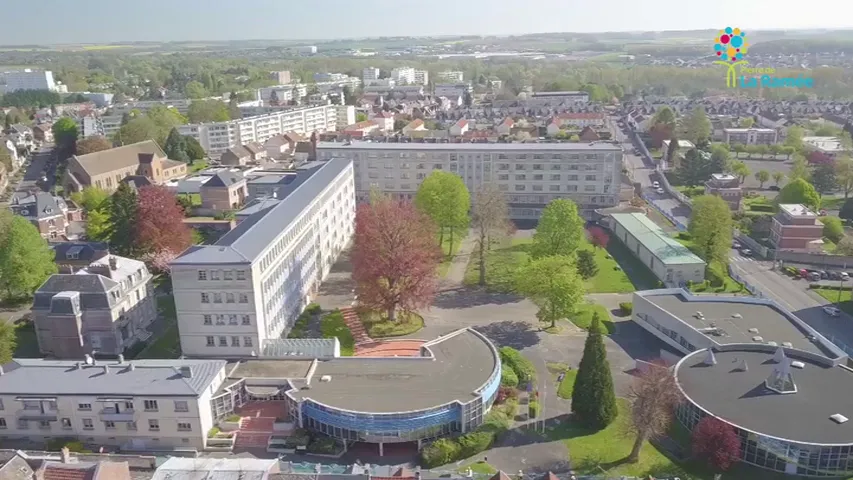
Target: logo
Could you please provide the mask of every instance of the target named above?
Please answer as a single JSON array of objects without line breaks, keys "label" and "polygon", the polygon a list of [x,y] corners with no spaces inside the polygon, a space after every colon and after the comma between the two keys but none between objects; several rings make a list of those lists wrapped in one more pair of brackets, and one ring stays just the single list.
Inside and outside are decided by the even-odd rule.
[{"label": "logo", "polygon": [[727,66],[726,82],[728,88],[735,88],[737,84],[737,74],[736,67],[739,65],[746,65],[749,63],[743,60],[747,52],[749,46],[746,40],[746,33],[737,28],[726,27],[724,30],[721,30],[715,40],[714,50],[719,59],[713,63]]}]

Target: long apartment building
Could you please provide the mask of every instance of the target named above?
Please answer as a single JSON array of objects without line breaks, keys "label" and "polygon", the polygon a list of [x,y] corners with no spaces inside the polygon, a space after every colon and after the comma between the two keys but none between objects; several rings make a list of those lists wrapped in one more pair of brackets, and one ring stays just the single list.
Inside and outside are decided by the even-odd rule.
[{"label": "long apartment building", "polygon": [[213,245],[191,247],[171,263],[171,272],[182,353],[189,356],[230,357],[250,356],[261,351],[265,341],[280,338],[287,333],[295,320],[309,302],[340,253],[348,244],[353,233],[355,210],[355,188],[352,162],[347,159],[337,159],[327,162],[315,162],[309,167],[299,171],[287,190],[277,198],[267,199],[263,208],[244,219]]},{"label": "long apartment building", "polygon": [[461,175],[471,193],[478,191],[485,183],[495,183],[507,196],[511,219],[537,219],[545,205],[555,198],[569,198],[576,202],[581,209],[589,213],[594,209],[614,206],[619,203],[620,178],[622,165],[622,151],[618,144],[604,142],[588,143],[457,143],[390,143],[360,142],[342,143],[320,142],[317,148],[318,159],[346,158],[353,161],[357,199],[366,200],[371,190],[376,189],[404,198],[412,198],[423,180],[432,170],[444,170]]},{"label": "long apartment building", "polygon": [[194,137],[212,158],[217,158],[228,149],[254,142],[263,143],[273,137],[290,132],[308,135],[314,132],[322,133],[335,130],[337,123],[337,111],[334,105],[323,105],[277,111],[241,119],[222,122],[183,125],[178,127],[181,134]]}]

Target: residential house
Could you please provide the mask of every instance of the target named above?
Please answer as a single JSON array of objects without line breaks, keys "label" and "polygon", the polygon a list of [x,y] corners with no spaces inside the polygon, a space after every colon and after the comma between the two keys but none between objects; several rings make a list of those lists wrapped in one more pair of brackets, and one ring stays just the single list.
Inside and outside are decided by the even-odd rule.
[{"label": "residential house", "polygon": [[777,130],[785,126],[788,120],[785,115],[773,112],[766,112],[760,112],[756,115],[757,123],[761,127]]},{"label": "residential house", "polygon": [[271,480],[270,475],[281,473],[278,459],[238,458],[191,458],[171,457],[158,467],[151,480],[183,480],[212,478],[220,478],[224,480],[234,479],[259,480]]},{"label": "residential house", "polygon": [[303,163],[316,158],[316,150],[314,146],[311,142],[304,141],[297,144],[294,153],[294,160],[299,164]]},{"label": "residential house", "polygon": [[246,166],[252,159],[252,154],[244,145],[227,148],[220,158],[220,163],[223,165],[238,166]]},{"label": "residential house", "polygon": [[121,462],[111,461],[89,462],[71,461],[69,452],[67,448],[63,448],[61,454],[61,461],[44,461],[35,473],[35,478],[39,480],[132,480],[129,464],[125,461]]},{"label": "residential house", "polygon": [[390,112],[382,111],[371,117],[371,120],[378,125],[379,129],[380,130],[387,133],[390,133],[394,131],[394,114]]},{"label": "residential house", "polygon": [[92,263],[109,255],[109,245],[104,242],[64,242],[51,245],[55,255],[54,263],[58,265],[59,269],[59,273],[73,273],[86,267]]},{"label": "residential house", "polygon": [[21,455],[19,451],[10,452],[8,453],[4,451],[1,455],[0,460],[0,480],[31,480],[36,479],[35,472],[24,456]]},{"label": "residential house", "polygon": [[146,340],[152,335],[146,328],[158,317],[152,285],[152,276],[143,262],[127,258],[110,255],[100,258],[74,274],[56,274],[49,277],[35,292],[32,309],[39,349],[42,354],[58,358],[80,358],[94,351],[106,355],[118,355],[137,342]]},{"label": "residential house", "polygon": [[14,143],[19,152],[24,153],[28,152],[34,147],[34,136],[33,129],[27,125],[19,124],[13,124],[6,131],[7,135]]},{"label": "residential house", "polygon": [[512,129],[515,124],[514,120],[510,117],[506,117],[501,123],[496,126],[495,131],[500,135],[509,135],[512,131]]},{"label": "residential house", "polygon": [[562,129],[559,122],[556,117],[550,120],[546,128],[546,132],[548,136],[554,136],[560,133]]},{"label": "residential house", "polygon": [[579,135],[580,141],[585,142],[591,142],[601,140],[601,136],[590,126],[585,126],[581,131]]},{"label": "residential house", "polygon": [[43,143],[52,143],[54,140],[52,129],[52,126],[49,124],[40,124],[33,127],[33,137],[35,141]]},{"label": "residential house", "polygon": [[705,184],[705,190],[706,194],[719,196],[726,202],[732,211],[738,211],[740,208],[741,200],[743,196],[743,191],[738,177],[728,174],[714,173],[711,177]]},{"label": "residential house", "polygon": [[14,213],[27,219],[36,227],[43,238],[48,239],[68,239],[71,234],[69,228],[73,222],[82,222],[82,211],[72,202],[45,192],[40,192],[35,194],[17,196],[13,196],[10,207]]},{"label": "residential house", "polygon": [[606,124],[606,117],[604,113],[592,112],[568,112],[556,116],[555,119],[561,127],[574,127],[577,129],[581,129],[588,126],[597,129],[604,127]]},{"label": "residential house", "polygon": [[260,143],[256,142],[251,142],[244,145],[244,148],[250,153],[251,161],[255,162],[259,162],[269,158],[266,149]]},{"label": "residential house", "polygon": [[403,127],[402,131],[403,135],[409,136],[414,132],[426,131],[427,129],[422,119],[415,119],[404,127]]},{"label": "residential house", "polygon": [[24,158],[21,154],[20,156],[18,150],[15,145],[14,141],[7,136],[3,136],[5,137],[0,137],[0,149],[4,149],[9,156],[11,163],[12,171],[16,171],[23,164]]},{"label": "residential house", "polygon": [[364,120],[366,121],[359,122],[355,124],[344,127],[343,134],[358,138],[366,137],[372,133],[380,131],[380,127],[374,120]]},{"label": "residential house", "polygon": [[202,202],[201,208],[217,211],[235,210],[241,207],[245,202],[248,196],[247,183],[246,179],[241,175],[233,172],[223,171],[214,175],[200,187],[200,194]]},{"label": "residential house", "polygon": [[451,136],[461,136],[465,134],[469,130],[470,124],[469,120],[465,119],[461,119],[454,124],[454,125],[450,127],[449,131]]},{"label": "residential house", "polygon": [[823,225],[819,220],[818,215],[807,207],[800,204],[779,204],[780,211],[773,218],[770,234],[770,241],[776,249],[799,251],[817,250],[822,247]]},{"label": "residential house", "polygon": [[268,157],[276,159],[283,157],[281,156],[292,154],[297,143],[305,140],[305,137],[295,132],[289,132],[271,138],[264,144]]},{"label": "residential house", "polygon": [[153,183],[158,185],[186,176],[188,167],[185,163],[169,159],[157,143],[152,140],[145,141],[84,155],[70,157],[62,183],[67,193],[80,191],[87,187],[93,186],[111,193],[117,189],[122,179],[128,176],[137,175],[145,176]]}]

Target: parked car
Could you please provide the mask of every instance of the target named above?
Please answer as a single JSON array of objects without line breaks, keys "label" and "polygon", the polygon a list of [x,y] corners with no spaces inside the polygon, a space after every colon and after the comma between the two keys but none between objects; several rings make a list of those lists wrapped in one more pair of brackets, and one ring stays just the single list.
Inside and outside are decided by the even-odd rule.
[{"label": "parked car", "polygon": [[751,257],[753,254],[753,252],[749,249],[745,248],[741,250],[741,256],[747,257]]},{"label": "parked car", "polygon": [[828,272],[827,272],[829,281],[830,280],[840,280],[841,278],[841,276],[839,272],[834,271],[830,271]]},{"label": "parked car", "polygon": [[817,272],[820,274],[821,279],[829,279],[828,274],[826,271],[821,271]]},{"label": "parked car", "polygon": [[768,189],[772,191],[780,191],[780,187],[775,185],[771,185],[773,186],[769,186]]},{"label": "parked car", "polygon": [[821,278],[819,272],[814,272],[814,271],[808,273],[808,280],[811,281],[815,282],[820,280]]},{"label": "parked car", "polygon": [[658,181],[654,181],[652,184],[652,187],[658,189],[656,188],[660,188],[660,183]]},{"label": "parked car", "polygon": [[657,188],[656,193],[660,194],[662,194],[660,195],[665,194],[665,192],[663,188]]},{"label": "parked car", "polygon": [[839,275],[841,280],[847,281],[850,277],[848,273],[846,272],[840,272]]},{"label": "parked car", "polygon": [[839,317],[841,312],[838,308],[831,306],[824,306],[823,309],[824,312],[833,317]]},{"label": "parked car", "polygon": [[739,249],[742,247],[740,243],[736,241],[733,241],[732,244],[732,248],[735,249]]}]

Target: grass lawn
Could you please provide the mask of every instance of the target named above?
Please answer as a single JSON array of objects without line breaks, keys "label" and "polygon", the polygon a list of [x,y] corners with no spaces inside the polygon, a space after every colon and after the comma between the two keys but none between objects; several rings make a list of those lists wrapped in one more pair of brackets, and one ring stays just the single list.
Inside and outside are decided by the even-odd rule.
[{"label": "grass lawn", "polygon": [[160,335],[144,348],[133,358],[140,359],[172,359],[177,358],[181,355],[179,335],[177,324],[175,307],[173,297],[171,295],[167,296],[157,297],[157,304],[159,313],[169,325],[162,331]]},{"label": "grass lawn", "polygon": [[402,312],[398,312],[396,322],[389,322],[384,314],[373,311],[358,312],[361,319],[369,336],[374,339],[379,338],[394,337],[412,334],[423,328],[424,322],[423,317],[416,313]]},{"label": "grass lawn", "polygon": [[[742,293],[747,292],[744,286],[736,281],[728,275],[728,270],[724,265],[717,263],[711,263],[710,268],[718,272],[723,277],[723,285],[718,287],[712,287],[707,279],[704,283],[690,285],[689,291],[696,293]],[[688,233],[680,233],[675,239],[696,254],[696,247]]]},{"label": "grass lawn", "polygon": [[341,356],[352,356],[354,351],[354,339],[351,332],[345,323],[342,314],[337,310],[328,314],[321,319],[320,328],[323,338],[330,338],[337,337],[340,343]]},{"label": "grass lawn", "polygon": [[561,398],[570,400],[572,396],[574,384],[577,373],[577,369],[571,369],[563,372],[564,376],[563,380],[559,383],[557,391],[557,395]]},{"label": "grass lawn", "polygon": [[[501,292],[513,292],[514,272],[529,259],[529,249],[532,242],[532,238],[515,238],[507,241],[502,245],[495,246],[486,255],[486,283],[489,290]],[[468,263],[464,279],[465,285],[477,285],[479,278],[479,260],[478,255],[474,254]]]},{"label": "grass lawn", "polygon": [[202,200],[200,194],[195,193],[192,193],[188,194],[182,194],[181,196],[189,198],[193,207],[200,207],[202,203]]},{"label": "grass lawn", "polygon": [[206,161],[202,160],[195,160],[192,165],[188,165],[188,173],[191,174],[195,173],[204,169],[208,167],[208,163]]},{"label": "grass lawn", "polygon": [[840,290],[840,302],[839,299],[839,290],[830,288],[817,288],[812,290],[827,300],[835,304],[840,309],[849,314],[853,315],[853,293],[849,290]]},{"label": "grass lawn", "polygon": [[439,265],[438,270],[439,277],[444,278],[448,272],[454,257],[458,250],[461,241],[465,238],[464,236],[460,237],[458,234],[454,234],[452,249],[449,235],[445,235],[442,241],[441,246],[444,256],[442,261]]},{"label": "grass lawn", "polygon": [[462,474],[467,474],[467,470],[470,468],[473,473],[476,474],[492,475],[497,473],[497,469],[491,465],[485,462],[479,461],[462,466],[457,469],[457,473]]},{"label": "grass lawn", "polygon": [[592,322],[593,317],[597,312],[600,319],[608,334],[614,332],[615,328],[609,312],[604,306],[592,303],[586,303],[579,306],[573,317],[570,320],[577,326],[585,330],[588,330]]},{"label": "grass lawn", "polygon": [[696,186],[692,187],[686,186],[678,186],[673,188],[683,194],[687,197],[690,198],[703,195],[705,191],[705,186]]}]

